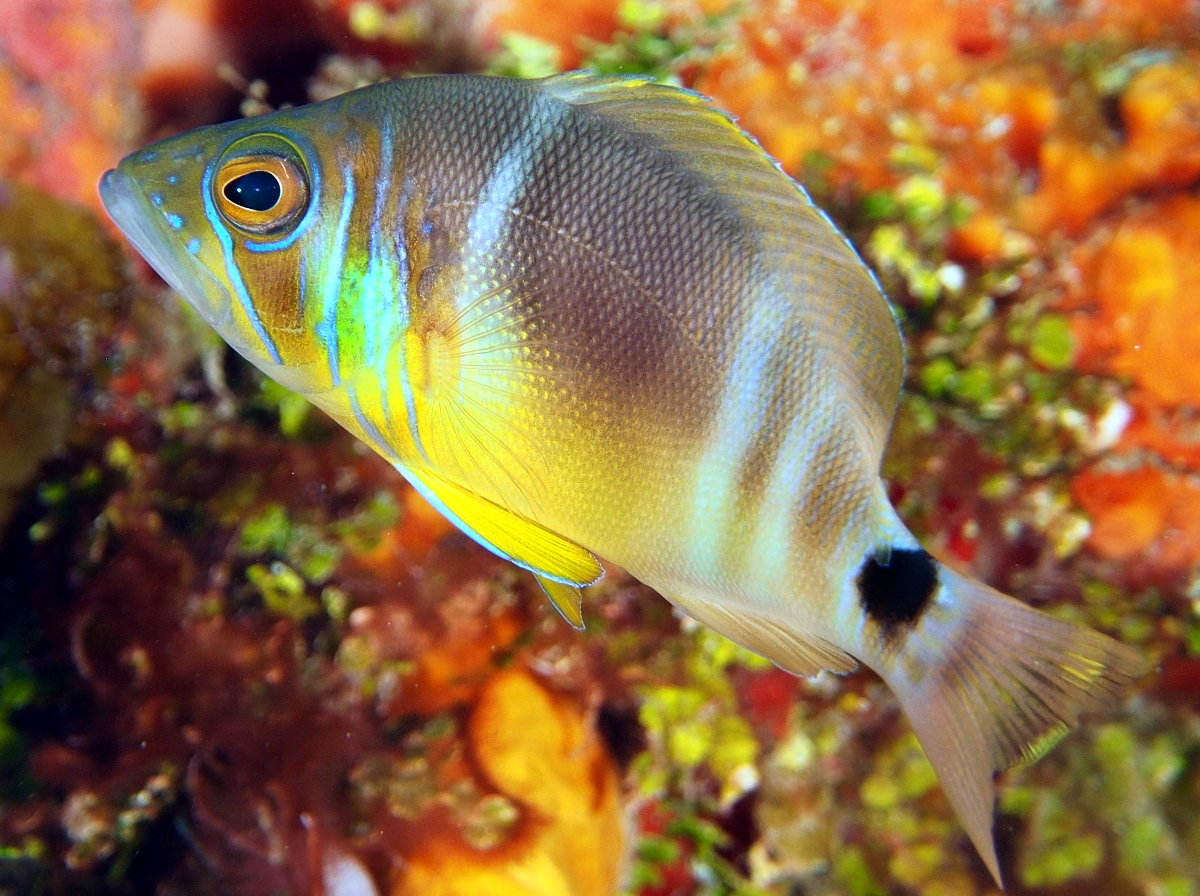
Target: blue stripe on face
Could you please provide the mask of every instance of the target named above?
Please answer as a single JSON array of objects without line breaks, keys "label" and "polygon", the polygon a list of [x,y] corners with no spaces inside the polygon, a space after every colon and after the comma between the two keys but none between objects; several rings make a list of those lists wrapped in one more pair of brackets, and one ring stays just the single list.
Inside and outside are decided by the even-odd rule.
[{"label": "blue stripe on face", "polygon": [[402,282],[398,275],[394,250],[390,251],[388,236],[392,230],[384,220],[393,174],[393,146],[389,127],[385,124],[380,130],[380,156],[369,236],[368,265],[361,282],[359,302],[367,325],[364,329],[364,353],[368,364],[373,364],[380,373],[386,363],[388,349],[395,336],[392,325],[397,308],[401,314],[400,327],[407,325],[408,311],[406,303],[396,301]]},{"label": "blue stripe on face", "polygon": [[[404,399],[410,437],[422,459],[428,463],[430,460],[418,430],[414,396],[406,365],[401,365],[401,389]],[[387,393],[386,387],[383,392]]]},{"label": "blue stripe on face", "polygon": [[[331,376],[331,385],[336,388],[341,382],[339,359],[339,344],[337,324],[338,310],[338,300],[341,290],[346,252],[350,237],[350,219],[355,199],[355,185],[352,171],[348,171],[345,181],[345,190],[341,209],[334,234],[336,241],[328,258],[321,301],[323,317],[315,326],[316,335],[324,346],[328,357]],[[322,251],[323,247],[314,243],[312,247],[314,251]]]},{"label": "blue stripe on face", "polygon": [[[400,386],[405,405],[405,417],[410,438],[418,453],[425,462],[429,464],[429,457],[419,433],[415,405],[415,398],[408,374],[408,367],[406,363],[401,363],[399,372]],[[404,240],[398,240],[396,247],[396,256],[398,263],[398,276],[397,283],[411,286],[412,271],[409,256],[408,248]],[[407,215],[411,205],[415,201],[416,184],[411,172],[404,170],[401,193],[397,207],[402,216]],[[405,332],[411,322],[412,312],[407,295],[398,302],[402,309]],[[389,383],[383,382],[383,395],[390,395]],[[428,237],[430,233],[423,225],[421,229],[424,236]]]},{"label": "blue stripe on face", "polygon": [[277,347],[265,328],[249,295],[239,269],[234,260],[232,237],[222,221],[212,200],[211,185],[213,165],[206,168],[202,182],[201,191],[205,213],[221,246],[230,282],[246,315],[272,361],[276,364],[282,364],[282,359]]},{"label": "blue stripe on face", "polygon": [[347,387],[347,394],[352,410],[364,436],[371,442],[371,446],[377,453],[386,458],[395,456],[389,449],[389,441],[373,422],[367,417],[359,399],[356,388],[352,384]]},{"label": "blue stripe on face", "polygon": [[[366,321],[375,323],[365,328],[365,355],[378,380],[384,419],[393,422],[392,396],[397,385],[389,381],[389,361],[397,341],[403,339],[411,318],[411,309],[402,296],[409,274],[408,257],[402,240],[397,240],[393,227],[385,220],[395,172],[394,165],[393,135],[389,124],[382,125],[380,133],[380,156],[369,242],[369,263],[360,285],[360,301]],[[400,365],[399,384],[405,407],[406,425],[410,437],[419,455],[429,461],[417,429],[414,398],[405,365]],[[399,200],[401,209],[409,194]]]}]

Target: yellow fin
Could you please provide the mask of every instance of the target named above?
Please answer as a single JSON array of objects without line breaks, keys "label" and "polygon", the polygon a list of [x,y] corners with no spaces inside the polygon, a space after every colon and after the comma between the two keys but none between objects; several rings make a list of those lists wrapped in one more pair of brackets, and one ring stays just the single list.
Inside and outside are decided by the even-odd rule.
[{"label": "yellow fin", "polygon": [[553,605],[570,625],[577,630],[584,629],[582,610],[582,595],[580,589],[573,585],[566,584],[541,576],[536,576],[537,581]]},{"label": "yellow fin", "polygon": [[[563,585],[582,586],[593,583],[601,577],[603,569],[598,559],[583,547],[541,526],[430,472],[401,468],[402,472],[422,495],[466,534],[494,553],[544,578]],[[555,593],[550,597],[573,625],[572,616],[562,609]]]}]

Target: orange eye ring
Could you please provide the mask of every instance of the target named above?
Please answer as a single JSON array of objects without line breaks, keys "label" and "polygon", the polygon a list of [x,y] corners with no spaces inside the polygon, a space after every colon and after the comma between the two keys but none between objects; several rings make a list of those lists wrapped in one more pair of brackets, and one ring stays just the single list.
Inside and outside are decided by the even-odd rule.
[{"label": "orange eye ring", "polygon": [[278,233],[296,220],[308,206],[309,193],[306,175],[295,163],[283,156],[266,153],[260,153],[230,159],[222,164],[214,180],[214,201],[222,216],[235,227],[250,234],[265,235]]}]

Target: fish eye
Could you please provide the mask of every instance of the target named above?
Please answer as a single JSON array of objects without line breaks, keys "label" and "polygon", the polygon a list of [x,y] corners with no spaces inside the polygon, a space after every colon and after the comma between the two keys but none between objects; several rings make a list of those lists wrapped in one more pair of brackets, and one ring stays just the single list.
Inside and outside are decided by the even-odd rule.
[{"label": "fish eye", "polygon": [[214,181],[214,201],[222,217],[236,228],[253,235],[269,235],[279,233],[297,220],[308,206],[309,190],[307,175],[297,160],[291,158],[290,146],[281,146],[279,152],[275,152],[273,139],[270,148],[259,148],[255,151],[239,152],[237,144],[228,151],[218,166]]},{"label": "fish eye", "polygon": [[240,176],[226,183],[223,192],[226,199],[245,210],[265,212],[274,208],[278,203],[282,195],[282,187],[277,177],[268,170],[259,169]]}]

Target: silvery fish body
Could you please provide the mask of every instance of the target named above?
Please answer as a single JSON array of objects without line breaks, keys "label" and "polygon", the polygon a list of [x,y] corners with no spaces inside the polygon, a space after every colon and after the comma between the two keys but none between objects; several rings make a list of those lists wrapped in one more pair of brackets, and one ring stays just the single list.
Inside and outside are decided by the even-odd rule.
[{"label": "silvery fish body", "polygon": [[1050,618],[954,573],[928,555],[896,517],[878,473],[901,384],[904,357],[898,328],[878,285],[852,248],[808,198],[732,121],[695,94],[639,80],[573,74],[532,82],[469,76],[415,78],[372,87],[319,104],[182,134],[129,156],[100,185],[105,207],[146,258],[236,349],[281,383],[309,397],[390,461],[464,532],[532,572],[570,622],[581,625],[580,589],[603,574],[597,556],[620,565],[698,619],[799,675],[871,665],[895,691],[976,846],[999,879],[991,833],[994,771],[1022,758],[1085,708],[1099,707],[1141,668],[1136,655],[1107,638]]}]

